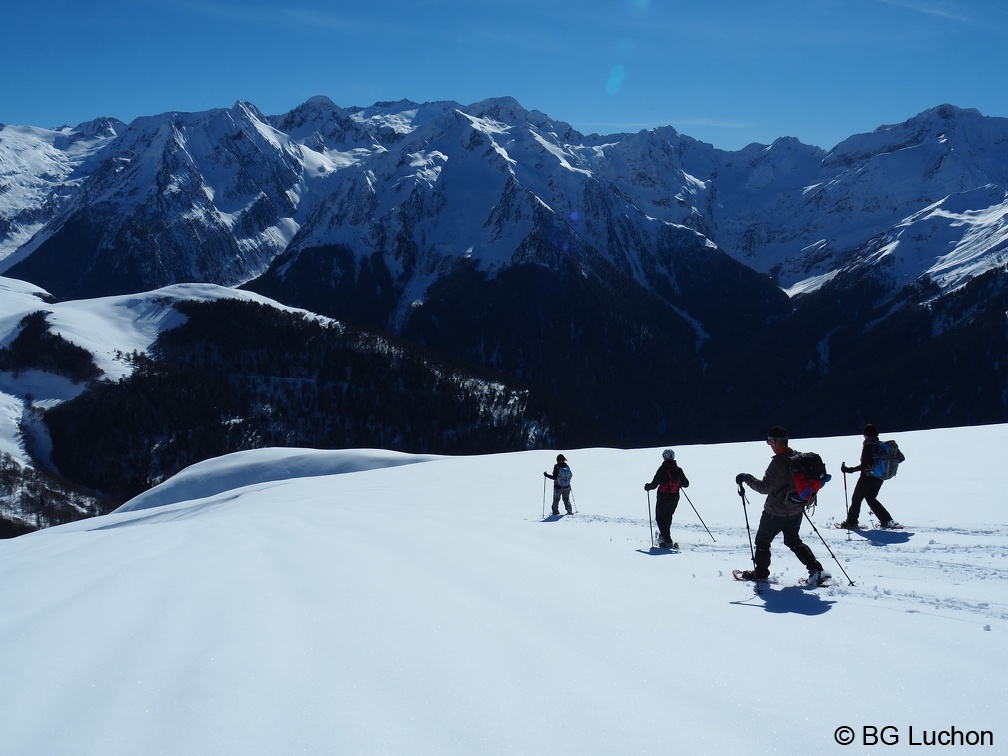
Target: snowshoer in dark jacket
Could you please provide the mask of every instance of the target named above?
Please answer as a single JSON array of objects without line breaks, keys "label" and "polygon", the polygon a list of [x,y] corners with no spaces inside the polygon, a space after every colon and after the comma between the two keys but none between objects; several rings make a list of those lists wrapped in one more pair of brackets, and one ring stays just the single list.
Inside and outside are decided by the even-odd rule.
[{"label": "snowshoer in dark jacket", "polygon": [[744,579],[767,580],[771,558],[770,546],[775,537],[783,532],[784,545],[791,549],[809,572],[807,582],[811,585],[819,585],[829,577],[809,547],[800,538],[800,528],[805,504],[789,502],[788,496],[791,484],[791,456],[795,453],[789,447],[787,433],[781,426],[774,426],[768,433],[767,443],[775,453],[761,480],[748,473],[739,473],[736,477],[736,482],[740,487],[744,483],[757,492],[767,496],[755,538],[754,570],[742,572]]},{"label": "snowshoer in dark jacket", "polygon": [[571,502],[570,469],[564,454],[557,454],[556,463],[551,474],[544,471],[544,477],[554,481],[552,505],[552,515],[559,515],[559,500],[563,499],[567,515],[573,513]]},{"label": "snowshoer in dark jacket", "polygon": [[670,533],[671,523],[680,498],[680,489],[689,486],[689,482],[685,474],[675,461],[675,452],[671,449],[665,449],[662,454],[664,460],[657,470],[651,482],[644,485],[645,492],[657,489],[656,499],[655,518],[659,532],[659,546],[666,548],[672,547],[673,543]]},{"label": "snowshoer in dark jacket", "polygon": [[855,467],[848,467],[845,463],[840,466],[843,473],[861,473],[853,491],[850,507],[845,520],[839,527],[851,529],[857,529],[862,502],[866,501],[878,520],[881,528],[898,528],[891,515],[877,498],[883,482],[880,478],[873,477],[869,473],[874,464],[876,452],[880,445],[878,428],[870,423],[864,426],[863,433],[864,438],[859,465]]}]

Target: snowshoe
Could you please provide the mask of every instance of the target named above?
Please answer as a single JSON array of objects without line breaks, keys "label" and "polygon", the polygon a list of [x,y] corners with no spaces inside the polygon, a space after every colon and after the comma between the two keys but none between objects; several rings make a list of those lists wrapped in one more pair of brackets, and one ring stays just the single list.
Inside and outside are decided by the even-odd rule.
[{"label": "snowshoe", "polygon": [[810,573],[808,577],[799,583],[813,588],[827,586],[831,578],[830,573],[824,570],[818,570]]},{"label": "snowshoe", "polygon": [[659,532],[656,532],[655,536],[657,547],[661,549],[674,550],[680,549],[678,543],[670,540],[666,540]]},{"label": "snowshoe", "polygon": [[[731,572],[735,580],[749,582],[757,582],[755,575],[754,570],[742,570],[736,569]],[[758,583],[775,584],[779,581],[771,576],[766,578],[759,578]]]}]

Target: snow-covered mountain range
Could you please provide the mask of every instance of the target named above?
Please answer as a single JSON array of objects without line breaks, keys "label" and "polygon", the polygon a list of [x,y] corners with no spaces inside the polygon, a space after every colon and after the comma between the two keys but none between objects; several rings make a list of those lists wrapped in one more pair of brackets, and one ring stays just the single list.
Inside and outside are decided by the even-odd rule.
[{"label": "snow-covered mountain range", "polygon": [[772,272],[789,291],[803,291],[840,272],[894,258],[888,272],[897,284],[927,276],[945,290],[1005,261],[1008,172],[1008,120],[944,105],[868,134],[854,135],[828,152],[787,138],[733,152],[723,152],[666,127],[632,134],[586,135],[506,97],[475,103],[384,103],[346,110],[318,96],[285,115],[266,117],[251,103],[239,102],[230,109],[142,117],[128,125],[110,118],[60,130],[7,126],[0,130],[0,267],[27,276],[61,296],[118,293],[195,280],[234,286],[259,276],[281,252],[347,245],[361,258],[381,254],[402,289],[398,310],[419,299],[447,261],[467,257],[487,271],[548,255],[535,241],[535,232],[551,229],[551,254],[585,244],[646,287],[659,285],[661,249],[698,243],[715,246],[759,272]]},{"label": "snow-covered mountain range", "polygon": [[397,336],[405,343],[496,372],[508,384],[533,388],[540,403],[560,408],[559,443],[629,445],[656,443],[670,435],[693,441],[740,438],[770,422],[798,423],[807,433],[844,433],[870,419],[905,428],[1008,421],[1008,337],[1002,323],[1008,303],[1008,120],[946,105],[848,139],[828,151],[787,138],[727,153],[665,127],[631,134],[587,135],[505,97],[472,104],[394,102],[349,109],[317,96],[286,114],[266,116],[249,102],[206,112],[160,114],[125,124],[111,119],[59,130],[5,126],[0,133],[0,273],[31,282],[61,300],[150,292],[180,283],[204,283],[253,291],[273,301]]}]

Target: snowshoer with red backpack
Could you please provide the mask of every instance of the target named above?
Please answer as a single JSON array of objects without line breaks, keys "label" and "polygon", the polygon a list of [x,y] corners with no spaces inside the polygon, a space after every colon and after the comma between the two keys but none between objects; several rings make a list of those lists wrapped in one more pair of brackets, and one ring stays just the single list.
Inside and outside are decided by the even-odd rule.
[{"label": "snowshoer with red backpack", "polygon": [[[862,502],[867,501],[869,507],[879,521],[879,527],[885,529],[900,529],[900,525],[894,521],[891,515],[878,499],[878,494],[885,479],[873,475],[873,469],[879,456],[881,444],[877,427],[870,423],[864,426],[862,433],[864,437],[859,466],[849,467],[844,463],[840,466],[843,474],[861,472],[853,492],[851,503],[844,522],[836,527],[850,529],[858,529],[858,523]],[[904,457],[899,452],[899,460]]]},{"label": "snowshoer with red backpack", "polygon": [[811,550],[801,539],[800,532],[805,503],[792,495],[792,472],[791,457],[797,453],[789,447],[787,431],[779,425],[769,429],[767,441],[774,454],[761,480],[748,473],[740,473],[735,477],[741,494],[743,483],[758,493],[767,495],[755,539],[755,548],[753,554],[754,569],[742,571],[740,577],[747,580],[766,581],[769,577],[769,568],[771,561],[770,544],[778,534],[783,534],[784,545],[791,549],[809,572],[807,583],[814,586],[820,585],[830,577]]},{"label": "snowshoer with red backpack", "polygon": [[680,498],[680,489],[690,486],[688,479],[675,460],[674,449],[665,449],[662,454],[663,460],[656,472],[651,482],[644,485],[644,490],[649,491],[657,489],[655,511],[655,518],[659,532],[659,547],[664,548],[675,548],[676,546],[671,537],[670,531],[672,520]]}]

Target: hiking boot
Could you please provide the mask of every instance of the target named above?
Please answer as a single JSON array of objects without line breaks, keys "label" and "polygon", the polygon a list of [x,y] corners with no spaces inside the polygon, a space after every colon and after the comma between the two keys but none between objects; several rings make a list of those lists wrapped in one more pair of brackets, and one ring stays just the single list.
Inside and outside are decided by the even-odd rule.
[{"label": "hiking boot", "polygon": [[809,576],[806,581],[806,585],[818,587],[821,586],[830,579],[831,575],[824,570],[814,570],[809,573]]},{"label": "hiking boot", "polygon": [[566,514],[573,514],[573,510],[570,508],[566,508]]},{"label": "hiking boot", "polygon": [[842,529],[854,530],[859,528],[858,522],[854,522],[842,521],[838,527]]},{"label": "hiking boot", "polygon": [[900,524],[891,519],[885,523],[881,523],[879,527],[882,529],[901,529],[902,527]]},{"label": "hiking boot", "polygon": [[554,516],[558,516],[559,514],[559,510],[557,509],[553,509],[552,511],[552,515]]}]

